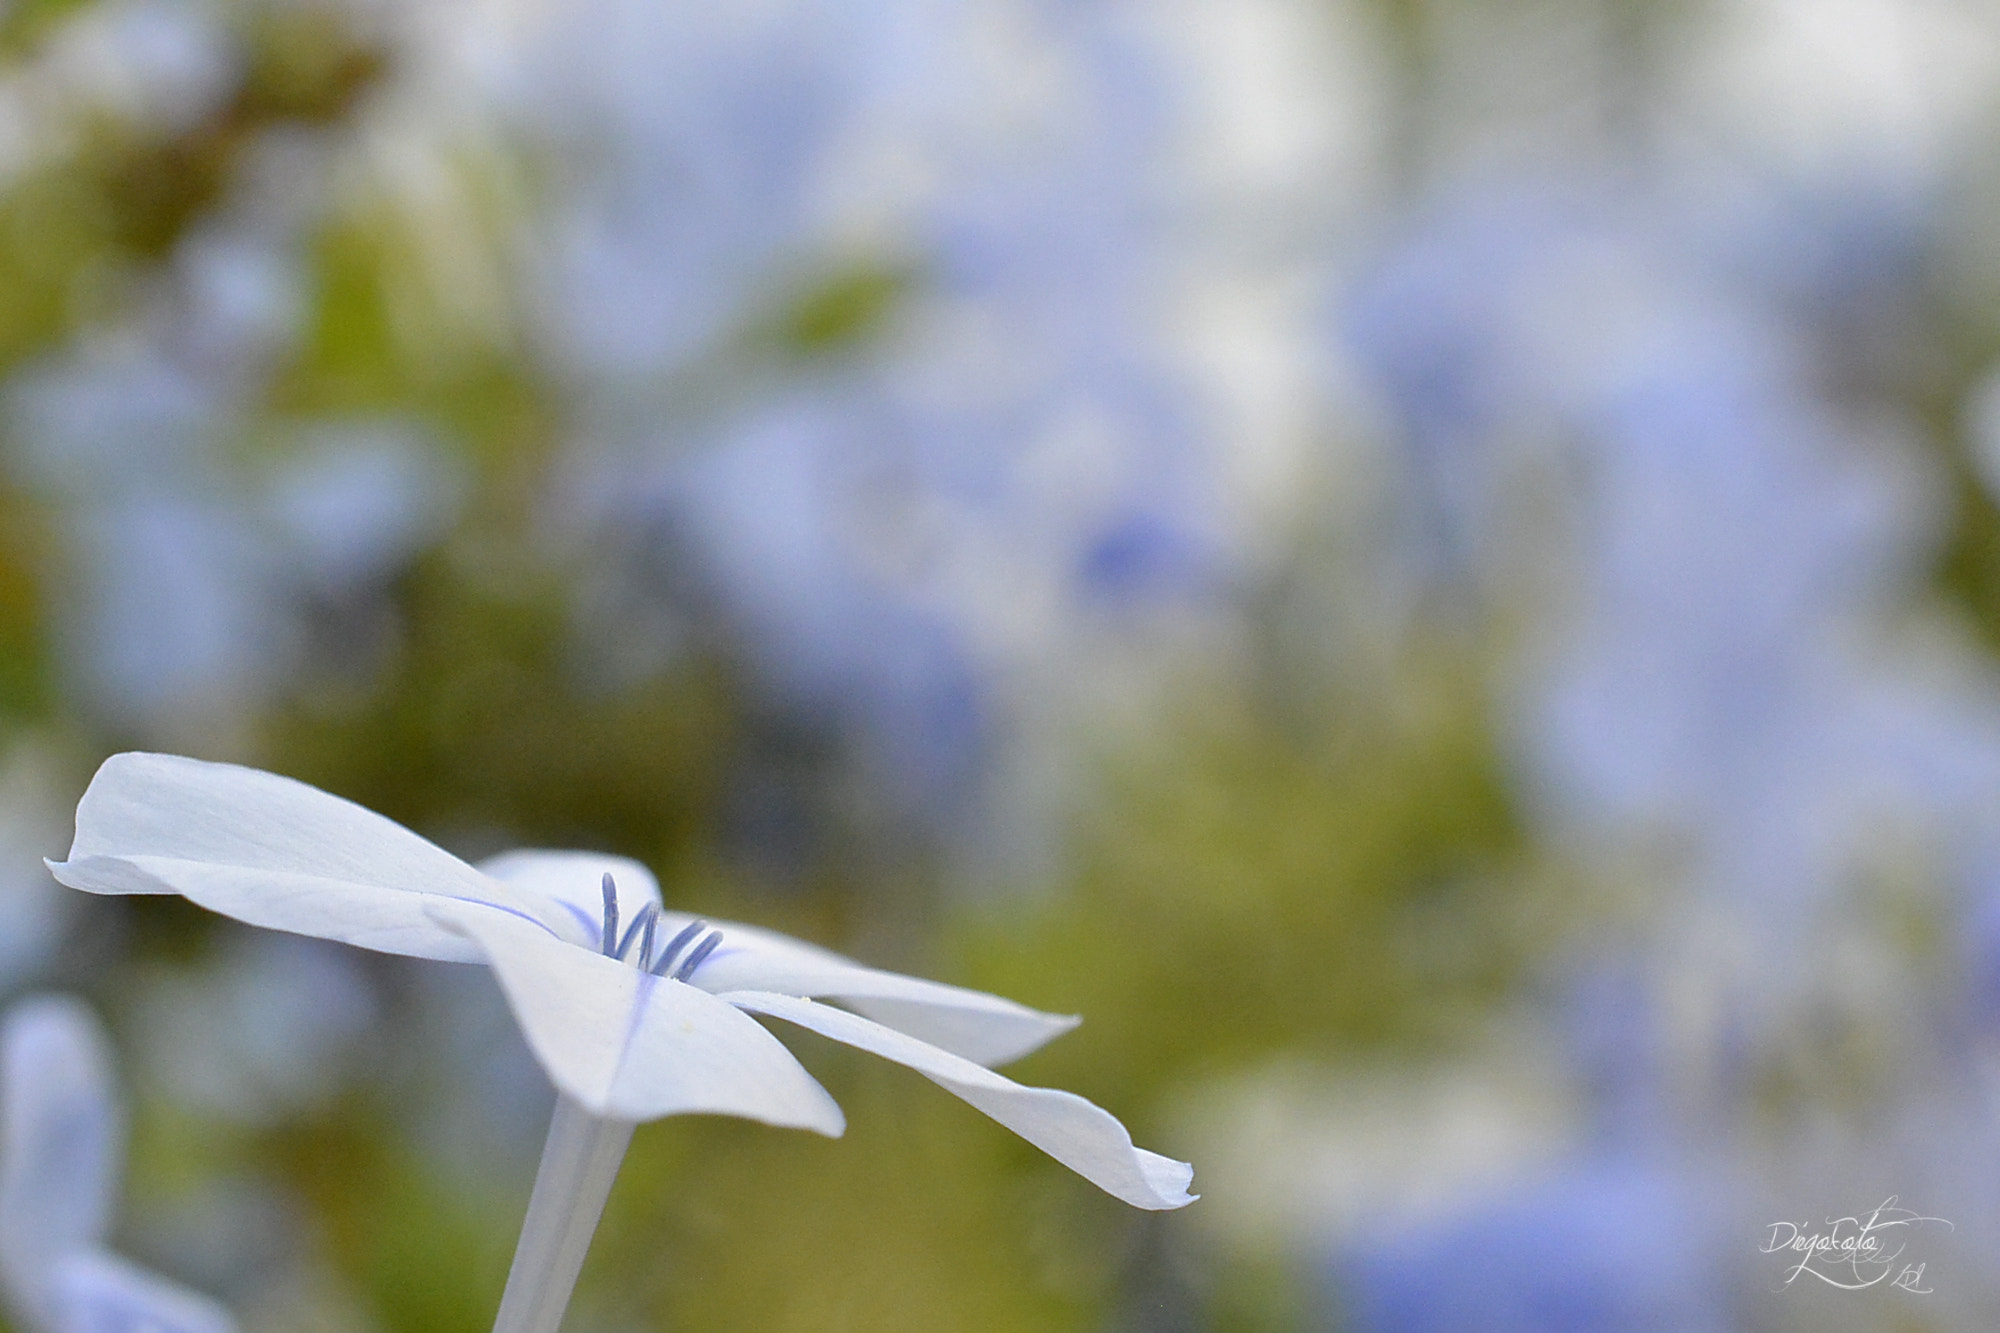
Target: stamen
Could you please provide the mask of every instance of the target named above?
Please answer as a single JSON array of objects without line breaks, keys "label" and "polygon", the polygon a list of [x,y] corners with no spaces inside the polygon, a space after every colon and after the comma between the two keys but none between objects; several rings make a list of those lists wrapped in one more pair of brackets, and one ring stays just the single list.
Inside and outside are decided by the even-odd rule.
[{"label": "stamen", "polygon": [[602,952],[608,956],[617,956],[616,942],[618,938],[617,931],[619,917],[616,887],[612,874],[605,871],[601,883],[603,903]]},{"label": "stamen", "polygon": [[674,979],[685,982],[692,976],[695,971],[720,944],[723,938],[721,931],[713,931],[692,951],[686,960],[674,974]]},{"label": "stamen", "polygon": [[622,961],[629,956],[634,941],[643,934],[649,942],[659,910],[654,904],[649,903],[644,906],[619,939],[614,957]]},{"label": "stamen", "polygon": [[668,969],[683,948],[706,928],[705,922],[696,920],[689,923],[669,941],[648,969],[657,975],[666,975]]},{"label": "stamen", "polygon": [[643,971],[650,967],[654,942],[656,925],[659,913],[649,905],[639,954],[639,968]]}]

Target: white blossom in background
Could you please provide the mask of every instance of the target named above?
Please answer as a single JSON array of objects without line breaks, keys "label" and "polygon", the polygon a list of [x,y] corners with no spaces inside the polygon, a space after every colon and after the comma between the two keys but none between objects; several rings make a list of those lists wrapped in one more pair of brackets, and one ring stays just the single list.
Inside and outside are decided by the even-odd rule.
[{"label": "white blossom in background", "polygon": [[105,1248],[118,1193],[124,1133],[106,1042],[94,1017],[81,1002],[62,996],[39,996],[15,1003],[0,1024],[0,1287],[11,1315],[33,1333],[235,1333],[229,1313],[207,1298],[121,1258]]}]

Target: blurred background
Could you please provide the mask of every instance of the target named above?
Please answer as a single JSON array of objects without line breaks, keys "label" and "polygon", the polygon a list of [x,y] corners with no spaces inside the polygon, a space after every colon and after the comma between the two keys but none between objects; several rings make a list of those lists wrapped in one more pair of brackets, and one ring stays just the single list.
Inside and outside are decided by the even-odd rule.
[{"label": "blurred background", "polygon": [[[120,1249],[231,1304],[250,1333],[479,1333],[495,1310],[552,1099],[487,974],[250,931],[172,900],[87,900],[44,875],[94,764],[118,748],[163,749],[279,770],[377,808],[470,858],[518,845],[599,847],[654,866],[671,905],[784,929],[880,965],[992,990],[1088,1021],[1009,1073],[1086,1094],[1195,1172],[1201,1203],[1173,1215],[1130,1211],[908,1071],[787,1031],[850,1116],[843,1141],[698,1116],[641,1127],[565,1327],[587,1330],[1987,1330],[2000,1321],[2000,112],[2000,8],[1977,0],[565,0],[0,0],[0,988],[81,993],[110,1023],[135,1124]],[[1923,1292],[1786,1282],[1770,1226],[1865,1213],[1887,1197],[1955,1225],[1905,1236]]]}]

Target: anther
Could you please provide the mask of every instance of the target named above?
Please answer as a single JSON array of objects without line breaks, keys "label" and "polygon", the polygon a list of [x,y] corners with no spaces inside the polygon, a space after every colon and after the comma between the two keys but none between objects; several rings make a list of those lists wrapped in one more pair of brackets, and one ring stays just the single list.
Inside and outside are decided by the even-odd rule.
[{"label": "anther", "polygon": [[674,979],[685,982],[692,976],[695,971],[720,944],[723,938],[721,931],[713,931],[694,949],[674,974]]},{"label": "anther", "polygon": [[603,901],[602,952],[608,956],[617,956],[618,907],[616,887],[612,874],[606,871],[602,877],[601,885]]},{"label": "anther", "polygon": [[658,909],[653,903],[647,903],[626,929],[618,941],[614,957],[622,961],[630,955],[634,941],[642,937],[650,944]]},{"label": "anther", "polygon": [[689,923],[668,942],[648,969],[658,975],[666,975],[668,969],[683,948],[706,928],[705,922],[696,920]]}]

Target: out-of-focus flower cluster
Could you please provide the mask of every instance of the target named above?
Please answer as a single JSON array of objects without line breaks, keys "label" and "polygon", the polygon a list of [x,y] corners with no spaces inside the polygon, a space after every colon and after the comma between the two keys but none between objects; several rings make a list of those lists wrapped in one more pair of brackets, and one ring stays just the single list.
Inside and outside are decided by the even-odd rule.
[{"label": "out-of-focus flower cluster", "polygon": [[[1932,0],[1684,6],[1252,0],[1242,4],[754,0],[730,6],[297,0],[15,0],[0,31],[0,987],[75,989],[104,1009],[134,1087],[133,1173],[119,1252],[227,1301],[247,1328],[484,1328],[551,1095],[490,989],[474,979],[244,934],[157,900],[69,902],[41,871],[96,760],[134,746],[254,763],[362,801],[470,858],[520,843],[623,853],[657,870],[669,905],[745,919],[1091,1021],[1025,1071],[1121,1108],[1142,1140],[1197,1163],[1204,1200],[1174,1218],[1128,1219],[863,1062],[814,1066],[856,1122],[837,1146],[688,1120],[640,1131],[571,1319],[574,1327],[1471,1328],[1989,1327],[2000,1305],[1991,1063],[2000,990],[2000,255],[1991,242],[2000,22]],[[1771,1221],[1863,1211],[1889,1194],[1958,1228],[1920,1237],[1932,1293],[1802,1291],[1758,1245]]]}]

